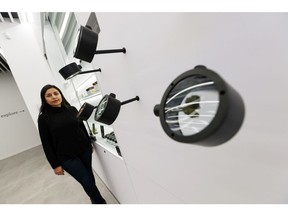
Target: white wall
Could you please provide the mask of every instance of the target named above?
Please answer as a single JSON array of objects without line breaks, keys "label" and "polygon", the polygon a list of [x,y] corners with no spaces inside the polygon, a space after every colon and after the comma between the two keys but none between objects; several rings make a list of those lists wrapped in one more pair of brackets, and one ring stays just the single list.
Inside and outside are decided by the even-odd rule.
[{"label": "white wall", "polygon": [[[101,30],[98,43],[98,49],[111,49],[126,47],[127,54],[96,55],[92,63],[102,68],[102,73],[96,74],[103,94],[114,92],[119,100],[125,100],[139,95],[140,102],[131,103],[122,107],[118,118],[113,125],[138,198],[140,203],[288,203],[288,191],[286,184],[288,178],[287,169],[288,157],[286,112],[288,105],[286,98],[288,73],[287,74],[288,29],[284,27],[288,17],[287,13],[223,13],[96,13]],[[210,148],[195,145],[178,143],[170,139],[162,130],[159,120],[153,113],[154,104],[160,103],[163,93],[174,78],[199,64],[204,65],[215,71],[240,93],[245,103],[246,114],[243,126],[233,139],[223,145]]]},{"label": "white wall", "polygon": [[[13,24],[9,23],[0,23],[0,45],[10,66],[12,73],[29,111],[36,128],[37,126],[37,119],[39,112],[39,107],[41,103],[40,96],[40,91],[43,86],[49,83],[58,85],[59,83],[57,77],[55,77],[55,73],[51,73],[49,66],[44,56],[41,31],[40,18],[40,13],[34,13],[35,18],[33,22],[20,24],[16,23]],[[9,39],[4,36],[9,34]]]},{"label": "white wall", "polygon": [[[117,119],[113,125],[117,138],[138,202],[143,203],[288,203],[287,179],[288,149],[286,135],[288,131],[286,111],[288,107],[288,103],[285,99],[288,91],[286,69],[288,65],[287,56],[288,45],[287,41],[288,29],[284,28],[288,17],[288,13],[133,13],[96,13],[101,30],[97,49],[113,49],[125,47],[127,54],[96,55],[92,63],[95,68],[101,67],[102,71],[96,75],[103,94],[116,93],[117,98],[122,101],[138,96],[141,100],[123,106]],[[243,125],[238,133],[228,142],[220,146],[210,148],[189,144],[184,144],[173,141],[162,130],[159,120],[153,113],[154,105],[160,103],[163,93],[174,78],[199,64],[204,65],[215,71],[240,93],[245,103],[246,113]],[[39,99],[39,86],[54,78],[45,70],[41,52],[36,47],[31,31],[21,28],[16,41],[16,30],[11,29],[18,46],[11,50],[8,57],[13,64],[12,72],[17,71],[16,81],[23,82],[18,85],[28,107],[33,107]],[[27,55],[34,59],[35,67],[24,66],[26,74],[21,76],[20,67],[15,64],[25,60]],[[39,81],[30,83],[27,73]],[[12,54],[18,50],[23,55]],[[117,178],[111,180],[117,185]],[[29,46],[23,45],[24,39]],[[25,52],[19,46],[26,47]],[[33,90],[28,91],[29,84]]]},{"label": "white wall", "polygon": [[[4,138],[1,142],[1,149],[0,159],[6,158],[41,144],[37,129],[37,120],[41,103],[40,95],[40,91],[43,86],[49,83],[58,85],[59,82],[53,71],[51,71],[44,56],[40,20],[40,13],[33,13],[29,23],[10,23],[8,22],[0,24],[0,46],[3,52],[12,72],[11,76],[3,77],[0,78],[1,86],[1,99],[5,105],[4,108],[1,102],[1,113],[6,114],[7,112],[24,108],[25,112],[17,115],[6,118],[1,118],[0,128],[3,133]],[[59,48],[54,46],[55,50]],[[52,50],[54,48],[50,46]]]},{"label": "white wall", "polygon": [[1,133],[0,149],[1,147],[0,156],[0,160],[16,154],[36,146],[40,144],[40,142],[37,130],[36,130],[29,112],[14,79],[12,73],[3,74],[3,72],[0,76],[0,96],[1,100],[0,113],[0,127]]}]

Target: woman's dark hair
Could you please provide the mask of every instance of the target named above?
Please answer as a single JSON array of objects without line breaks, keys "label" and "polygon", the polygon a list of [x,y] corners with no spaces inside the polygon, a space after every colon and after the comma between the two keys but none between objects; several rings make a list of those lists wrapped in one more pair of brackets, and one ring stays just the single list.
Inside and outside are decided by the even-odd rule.
[{"label": "woman's dark hair", "polygon": [[42,114],[40,113],[46,114],[47,107],[51,105],[47,104],[45,97],[45,94],[48,89],[54,88],[58,90],[61,95],[62,99],[61,106],[68,108],[70,105],[64,96],[62,92],[57,86],[49,84],[45,85],[41,90],[40,93],[41,101],[41,105],[39,115]]}]

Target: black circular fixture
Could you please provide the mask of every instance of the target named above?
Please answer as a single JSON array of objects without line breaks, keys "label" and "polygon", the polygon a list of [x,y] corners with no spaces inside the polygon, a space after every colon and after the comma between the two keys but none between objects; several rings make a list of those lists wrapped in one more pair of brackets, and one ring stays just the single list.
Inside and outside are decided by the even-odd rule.
[{"label": "black circular fixture", "polygon": [[81,71],[81,65],[77,65],[74,61],[73,63],[71,63],[65,66],[59,70],[59,72],[64,79],[66,80],[70,79],[79,74],[82,74],[94,72],[101,72],[101,71],[100,67],[99,69],[85,71]]},{"label": "black circular fixture", "polygon": [[241,126],[244,119],[245,112],[244,103],[240,95],[215,72],[200,65],[186,72],[177,77],[169,86],[166,90],[163,96],[160,104],[155,105],[154,110],[154,114],[159,117],[163,129],[169,137],[178,142],[189,143],[205,146],[214,146],[222,144],[230,139],[237,133]]},{"label": "black circular fixture", "polygon": [[82,120],[87,121],[93,112],[94,109],[98,107],[97,106],[95,107],[92,105],[86,102],[81,106],[81,107],[77,115],[78,118]]},{"label": "black circular fixture", "polygon": [[94,118],[95,120],[96,121],[109,125],[113,123],[116,119],[120,111],[121,105],[123,105],[137,100],[139,101],[140,100],[138,96],[129,100],[121,102],[120,101],[116,99],[116,95],[112,93],[109,95],[105,95],[100,102],[97,107]]},{"label": "black circular fixture", "polygon": [[117,117],[120,111],[121,103],[121,102],[114,97],[117,97],[113,94],[109,94],[111,95],[105,95],[100,102],[95,112],[95,116],[94,117],[95,121],[98,121],[109,125],[113,123]]},{"label": "black circular fixture", "polygon": [[104,50],[95,50],[97,49],[98,39],[98,33],[94,31],[88,26],[80,26],[75,39],[75,43],[76,43],[74,51],[74,57],[82,60],[87,62],[91,62],[93,59],[95,54],[101,54],[116,53],[123,52],[121,53],[126,53],[126,49],[124,48],[120,49]]},{"label": "black circular fixture", "polygon": [[116,119],[120,111],[121,105],[123,105],[137,100],[138,101],[141,99],[137,96],[134,98],[121,102],[120,101],[116,99],[116,95],[112,93],[109,95],[105,95],[101,100],[98,105],[94,107],[94,106],[88,103],[87,102],[82,105],[77,115],[78,118],[85,121],[89,119],[92,114],[94,109],[96,108],[94,119],[96,121],[109,125],[113,123]]},{"label": "black circular fixture", "polygon": [[75,63],[71,63],[63,67],[59,70],[59,72],[64,79],[66,80],[71,78],[75,76],[81,71],[81,67],[74,62]]}]

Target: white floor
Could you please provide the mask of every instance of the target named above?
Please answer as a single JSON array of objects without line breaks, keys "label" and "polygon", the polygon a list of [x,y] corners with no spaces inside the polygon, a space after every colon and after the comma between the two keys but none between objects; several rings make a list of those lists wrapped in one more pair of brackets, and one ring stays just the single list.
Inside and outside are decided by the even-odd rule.
[{"label": "white floor", "polygon": [[[0,161],[0,203],[3,204],[91,204],[90,200],[82,188],[82,186],[67,173],[63,176],[59,176],[55,175],[46,159],[41,146],[36,147],[9,158]],[[96,183],[98,188],[108,204],[119,204],[115,198],[106,187],[96,174],[95,175]]]}]

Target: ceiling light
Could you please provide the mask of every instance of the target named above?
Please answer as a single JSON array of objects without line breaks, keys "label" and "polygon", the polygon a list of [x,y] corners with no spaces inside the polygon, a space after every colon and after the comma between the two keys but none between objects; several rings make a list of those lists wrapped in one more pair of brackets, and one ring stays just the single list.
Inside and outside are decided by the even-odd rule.
[{"label": "ceiling light", "polygon": [[63,35],[67,25],[69,16],[70,16],[70,12],[66,12],[64,18],[63,23],[62,23],[59,35],[62,40]]}]

